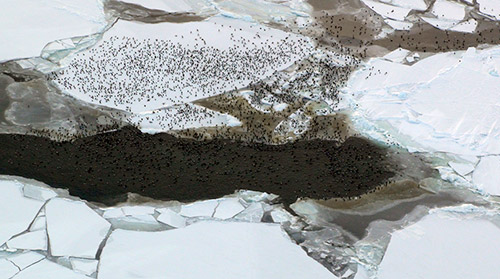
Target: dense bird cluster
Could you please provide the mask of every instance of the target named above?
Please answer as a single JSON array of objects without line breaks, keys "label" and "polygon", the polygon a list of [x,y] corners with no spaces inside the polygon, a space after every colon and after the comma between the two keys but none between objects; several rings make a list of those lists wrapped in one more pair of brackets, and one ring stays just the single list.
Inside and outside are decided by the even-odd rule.
[{"label": "dense bird cluster", "polygon": [[124,107],[131,112],[133,105],[157,102],[158,108],[181,102],[218,94],[234,87],[256,82],[263,76],[304,55],[311,47],[306,41],[287,39],[251,47],[249,45],[255,44],[252,40],[234,36],[234,45],[222,50],[206,44],[202,36],[197,37],[198,43],[193,47],[187,47],[182,43],[159,39],[138,39],[131,37],[120,37],[114,36],[86,52],[79,54],[73,59],[67,69],[53,74],[49,78],[67,90],[75,90],[89,96],[93,103],[108,104],[117,107]]}]

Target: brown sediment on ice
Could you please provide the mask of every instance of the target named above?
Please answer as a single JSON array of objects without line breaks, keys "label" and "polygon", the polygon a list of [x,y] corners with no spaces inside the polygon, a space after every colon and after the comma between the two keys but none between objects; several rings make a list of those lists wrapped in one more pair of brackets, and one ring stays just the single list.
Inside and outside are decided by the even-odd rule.
[{"label": "brown sediment on ice", "polygon": [[418,186],[418,183],[413,180],[401,180],[399,181],[395,181],[382,185],[378,186],[372,190],[374,192],[363,194],[355,198],[336,198],[325,200],[318,200],[317,203],[334,209],[340,209],[359,210],[364,208],[373,206],[375,204],[387,204],[394,201],[416,198],[426,194],[432,193]]},{"label": "brown sediment on ice", "polygon": [[472,12],[472,17],[479,22],[475,32],[465,33],[439,29],[416,17],[416,14],[425,12],[414,11],[409,15],[415,18],[413,27],[409,30],[396,30],[384,36],[379,36],[383,28],[391,28],[384,22],[384,18],[373,11],[360,1],[356,0],[343,1],[339,0],[330,1],[308,0],[314,9],[313,16],[315,22],[309,29],[302,32],[315,38],[320,47],[333,47],[335,50],[364,58],[383,56],[387,53],[400,47],[411,51],[422,52],[439,52],[461,50],[465,50],[470,47],[476,47],[486,44],[493,45],[500,44],[500,23],[496,22]]},{"label": "brown sediment on ice", "polygon": [[124,20],[133,21],[137,21],[146,23],[150,23],[171,22],[180,23],[196,21],[202,21],[208,17],[197,15],[193,13],[187,12],[183,12],[179,13],[175,12],[169,12],[160,10],[152,9],[147,8],[140,5],[113,0],[105,1],[105,9],[115,15],[119,18]]},{"label": "brown sediment on ice", "polygon": [[320,140],[302,141],[280,145],[268,145],[225,140],[200,141],[179,138],[166,134],[146,135],[131,126],[120,130],[80,139],[70,142],[57,142],[34,136],[12,135],[0,135],[0,173],[36,179],[54,187],[69,189],[70,194],[92,201],[112,204],[126,200],[126,194],[130,192],[157,199],[187,201],[220,197],[240,189],[247,189],[278,194],[286,204],[294,202],[299,196],[317,199],[358,196],[369,191],[393,177],[395,168],[387,159],[387,149],[376,145],[362,138],[351,137],[339,146],[337,142]]}]

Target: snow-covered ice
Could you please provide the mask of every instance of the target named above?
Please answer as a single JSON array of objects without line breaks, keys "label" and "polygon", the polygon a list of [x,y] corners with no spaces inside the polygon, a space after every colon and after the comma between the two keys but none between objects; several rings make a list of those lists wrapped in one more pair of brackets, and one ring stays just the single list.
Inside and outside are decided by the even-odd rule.
[{"label": "snow-covered ice", "polygon": [[259,278],[263,279],[270,278],[336,278],[320,264],[309,258],[301,248],[290,241],[278,225],[265,224],[204,221],[196,223],[181,229],[158,232],[139,232],[116,230],[110,236],[102,252],[98,275],[99,279],[118,279],[136,278],[138,274],[146,278],[176,278],[181,274],[184,279],[197,278]]},{"label": "snow-covered ice", "polygon": [[24,233],[11,239],[6,243],[7,247],[11,249],[32,250],[47,250],[47,234],[45,230],[36,230],[38,231],[28,232]]},{"label": "snow-covered ice", "polygon": [[8,279],[12,277],[17,273],[20,271],[14,264],[6,259],[0,259],[0,279]]},{"label": "snow-covered ice", "polygon": [[460,51],[437,54],[421,60],[410,66],[376,58],[368,62],[366,66],[353,74],[345,90],[345,99],[350,99],[349,94],[354,94],[351,104],[359,108],[354,116],[356,125],[364,133],[381,140],[395,139],[410,150],[429,152],[435,151],[455,153],[461,155],[483,155],[500,153],[500,113],[499,107],[500,78],[497,73],[500,68],[500,48],[494,47],[483,50],[471,48],[466,51]]},{"label": "snow-covered ice", "polygon": [[24,197],[23,192],[23,184],[17,181],[0,180],[0,187],[1,191],[0,198],[0,245],[4,243],[13,236],[27,230],[43,205],[43,202]]},{"label": "snow-covered ice", "polygon": [[83,202],[70,200],[61,198],[54,198],[47,203],[45,207],[46,213],[48,237],[49,235],[50,251],[52,256],[70,256],[86,258],[95,258],[99,246],[106,236],[109,230],[111,225]]},{"label": "snow-covered ice", "polygon": [[73,270],[77,272],[79,272],[86,275],[90,275],[94,273],[97,269],[98,261],[96,260],[83,259],[75,258],[70,258],[70,262]]},{"label": "snow-covered ice", "polygon": [[475,1],[479,4],[479,8],[480,12],[485,13],[483,14],[489,15],[493,17],[497,20],[500,20],[500,2],[499,2],[495,0],[477,0]]},{"label": "snow-covered ice", "polygon": [[492,195],[496,195],[500,196],[500,156],[486,156],[481,158],[479,162],[475,168],[472,176],[474,183],[479,190],[483,191]]},{"label": "snow-covered ice", "polygon": [[500,255],[500,228],[490,221],[482,218],[473,218],[463,214],[436,210],[416,223],[394,232],[382,261],[379,267],[378,278],[389,279],[398,279],[403,278],[407,279],[420,278],[432,279],[451,278],[475,278],[490,279],[497,278],[500,273],[498,262]]},{"label": "snow-covered ice", "polygon": [[182,205],[179,214],[186,217],[212,217],[215,211],[215,210],[219,203],[217,200],[209,200],[205,201],[201,201],[195,202],[190,204]]},{"label": "snow-covered ice", "polygon": [[[104,34],[102,40],[90,49],[79,53],[69,62],[69,66],[62,72],[58,73],[54,80],[64,92],[84,101],[138,113],[144,113],[214,95],[246,86],[290,65],[295,61],[302,58],[312,50],[312,44],[305,37],[262,26],[258,24],[224,17],[214,17],[202,22],[145,24],[120,20]],[[280,51],[276,50],[276,45],[281,45]]]},{"label": "snow-covered ice", "polygon": [[38,262],[45,258],[43,255],[35,252],[28,251],[23,253],[13,255],[8,257],[8,260],[12,262],[21,270],[22,270],[33,264]]},{"label": "snow-covered ice", "polygon": [[11,279],[53,279],[57,278],[72,279],[88,279],[92,278],[75,272],[67,268],[45,259],[27,268],[20,272],[15,276]]},{"label": "snow-covered ice", "polygon": [[220,201],[215,210],[215,212],[213,216],[214,218],[225,219],[232,218],[246,208],[241,204],[241,203],[238,198],[225,198]]},{"label": "snow-covered ice", "polygon": [[185,218],[174,211],[170,209],[167,208],[160,211],[161,213],[157,218],[158,221],[175,228],[181,228],[186,226],[186,218]]},{"label": "snow-covered ice", "polygon": [[39,56],[43,48],[49,43],[56,40],[79,36],[84,36],[103,31],[108,24],[106,16],[103,9],[103,4],[101,0],[74,0],[70,1],[52,0],[22,0],[14,2],[4,0],[1,3],[2,9],[0,9],[0,23],[2,27],[0,31],[0,36],[2,40],[0,51],[0,62],[13,59],[33,57]]}]

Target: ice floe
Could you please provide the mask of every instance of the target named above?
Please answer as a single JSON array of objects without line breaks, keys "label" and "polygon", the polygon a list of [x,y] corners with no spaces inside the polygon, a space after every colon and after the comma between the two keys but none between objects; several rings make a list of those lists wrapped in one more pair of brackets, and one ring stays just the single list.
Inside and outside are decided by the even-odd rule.
[{"label": "ice floe", "polygon": [[218,112],[196,105],[190,103],[186,103],[157,110],[150,112],[137,114],[130,118],[130,122],[134,123],[140,127],[141,131],[151,133],[165,132],[165,131],[204,127],[225,126],[239,126],[243,124],[236,118],[230,115]]},{"label": "ice floe", "polygon": [[489,15],[493,17],[497,20],[500,20],[500,4],[498,1],[494,0],[477,0],[475,1],[479,4],[479,8],[480,12],[485,13],[483,14]]},{"label": "ice floe", "polygon": [[67,268],[52,262],[45,259],[24,269],[15,276],[11,279],[31,279],[35,278],[40,279],[52,279],[56,278],[73,279],[87,279],[91,278],[75,272]]},{"label": "ice floe", "polygon": [[96,272],[97,268],[98,262],[97,260],[82,259],[76,258],[70,258],[70,262],[73,270],[82,273],[86,275],[91,275]]},{"label": "ice floe", "polygon": [[160,211],[161,213],[157,218],[158,221],[175,228],[181,228],[186,226],[186,218],[180,215],[176,212],[170,209],[166,208],[166,209]]},{"label": "ice floe", "polygon": [[0,200],[0,245],[4,243],[13,236],[27,230],[44,203],[36,200],[24,197],[22,190],[23,188],[23,184],[17,181],[0,180],[0,187],[1,191]]},{"label": "ice floe", "polygon": [[[64,92],[82,100],[137,113],[146,112],[211,96],[248,85],[290,65],[310,52],[312,46],[305,37],[262,26],[258,24],[222,17],[215,17],[203,22],[145,24],[120,20],[103,35],[103,39],[95,46],[88,50],[79,53],[68,62],[69,66],[63,71],[56,74],[53,79]],[[276,46],[281,46],[278,52]]]},{"label": "ice floe", "polygon": [[[375,137],[387,140],[393,136],[411,150],[448,152],[463,155],[485,155],[493,153],[500,153],[500,135],[498,101],[498,92],[500,92],[500,83],[497,71],[500,67],[500,50],[496,47],[483,50],[471,49],[465,51],[437,54],[421,60],[410,66],[374,58],[362,69],[353,74],[345,91],[355,95],[352,103],[360,106],[357,115],[363,115],[364,119],[357,122],[361,129]],[[378,128],[374,129],[368,126],[371,121]]]},{"label": "ice floe", "polygon": [[122,278],[120,279],[135,278],[137,274],[149,278],[164,278],[177,277],[181,273],[183,278],[296,278],[336,278],[331,273],[318,263],[306,256],[304,251],[289,240],[278,225],[246,223],[203,221],[181,229],[150,233],[116,230],[110,235],[101,255],[98,279]]},{"label": "ice floe", "polygon": [[487,193],[494,195],[500,196],[500,156],[486,156],[481,158],[479,162],[475,168],[472,176],[474,184],[478,187],[478,189]]},{"label": "ice floe", "polygon": [[378,277],[386,279],[397,278],[424,278],[428,279],[451,278],[496,278],[500,272],[500,268],[497,263],[500,255],[500,228],[487,218],[475,213],[462,213],[469,210],[467,206],[462,207],[440,210],[434,210],[417,222],[393,233],[389,244],[379,268]]},{"label": "ice floe", "polygon": [[7,257],[7,259],[13,263],[21,270],[23,270],[28,267],[40,261],[45,258],[42,254],[35,252],[27,251],[29,252],[25,252],[17,254]]},{"label": "ice floe", "polygon": [[24,233],[9,240],[6,244],[9,249],[32,250],[47,250],[48,241],[47,236],[47,232],[44,230],[36,230],[38,231],[28,232]]},{"label": "ice floe", "polygon": [[83,202],[60,198],[54,198],[47,203],[45,207],[46,213],[48,237],[49,235],[50,251],[52,256],[72,256],[92,259],[96,257],[97,251],[101,243],[107,235],[111,225]]},{"label": "ice floe", "polygon": [[6,259],[0,259],[0,278],[3,279],[7,279],[11,278],[17,273],[20,271],[13,263]]},{"label": "ice floe", "polygon": [[3,2],[0,14],[2,45],[0,52],[0,62],[13,59],[32,57],[39,56],[43,48],[49,43],[56,40],[102,32],[109,23],[103,9],[103,2],[100,0],[75,0],[70,2],[57,0],[24,0],[14,3]]}]

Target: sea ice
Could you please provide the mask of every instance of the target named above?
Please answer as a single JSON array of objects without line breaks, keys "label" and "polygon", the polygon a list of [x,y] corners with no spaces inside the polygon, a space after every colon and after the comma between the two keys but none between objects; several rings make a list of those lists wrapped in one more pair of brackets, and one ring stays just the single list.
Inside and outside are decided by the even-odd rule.
[{"label": "sea ice", "polygon": [[113,231],[106,244],[101,255],[98,275],[98,279],[122,279],[135,278],[139,275],[145,278],[178,278],[181,273],[183,279],[208,278],[216,278],[220,279],[229,278],[258,278],[262,279],[271,278],[329,278],[337,278],[320,264],[309,257],[301,248],[290,241],[278,225],[235,222],[225,222],[205,221],[196,223],[181,229],[158,232],[138,232],[119,230]]},{"label": "sea ice", "polygon": [[24,196],[30,198],[42,201],[45,201],[52,198],[57,196],[57,193],[50,189],[37,186],[29,184],[25,184],[23,188],[23,190]]},{"label": "sea ice", "polygon": [[205,201],[200,201],[185,205],[182,205],[179,214],[186,217],[212,217],[218,204],[218,200],[207,200]]},{"label": "sea ice", "polygon": [[13,255],[8,257],[8,260],[12,262],[21,270],[22,270],[31,265],[35,263],[40,261],[45,258],[44,256],[38,253],[29,251],[22,253]]},{"label": "sea ice", "polygon": [[463,218],[465,215],[445,212],[441,212],[437,210],[426,216],[416,223],[393,233],[385,254],[379,267],[378,278],[389,279],[398,279],[403,278],[407,279],[420,278],[432,279],[451,278],[475,278],[490,279],[497,278],[500,273],[498,262],[500,255],[500,228],[488,220],[471,218]]},{"label": "sea ice", "polygon": [[472,177],[474,185],[480,190],[490,194],[500,196],[500,156],[486,156],[482,157],[474,170]]},{"label": "sea ice", "polygon": [[11,239],[6,243],[8,248],[12,249],[33,250],[47,250],[47,235],[45,230],[37,230],[39,231],[27,232]]},{"label": "sea ice", "polygon": [[104,13],[101,0],[74,0],[70,1],[50,0],[25,0],[14,2],[4,0],[1,4],[0,15],[2,46],[0,49],[0,62],[13,59],[24,58],[39,56],[42,50],[49,42],[61,39],[92,34],[100,32],[109,24]]},{"label": "sea ice", "polygon": [[202,22],[148,24],[119,20],[103,36],[102,40],[93,47],[77,54],[68,62],[69,66],[54,76],[53,80],[64,92],[77,98],[88,102],[138,113],[149,113],[155,110],[189,102],[246,86],[251,82],[257,81],[289,66],[312,51],[312,45],[306,37],[263,26],[258,24],[225,17],[214,17]]},{"label": "sea ice", "polygon": [[238,119],[231,115],[215,111],[196,105],[189,103],[176,105],[146,113],[135,114],[130,120],[133,123],[138,125],[143,132],[154,133],[163,132],[173,130],[179,130],[191,128],[223,126],[239,126],[243,124]]},{"label": "sea ice", "polygon": [[215,210],[215,212],[213,216],[214,218],[225,219],[231,218],[246,208],[241,204],[241,203],[238,198],[225,198],[220,200],[218,205]]},{"label": "sea ice", "polygon": [[[499,107],[500,81],[498,74],[500,67],[500,48],[493,47],[488,49],[480,50],[471,47],[466,51],[449,52],[433,55],[421,60],[410,66],[377,58],[369,61],[366,66],[354,73],[345,89],[344,97],[357,112],[353,116],[355,125],[366,134],[380,140],[395,140],[407,147],[411,151],[431,152],[436,151],[453,153],[459,155],[472,155],[477,156],[500,153],[500,113]],[[348,94],[354,94],[353,98]]]},{"label": "sea ice", "polygon": [[0,279],[8,279],[12,277],[17,273],[20,271],[13,263],[5,259],[0,259]]},{"label": "sea ice", "polygon": [[47,203],[45,207],[47,222],[47,228],[50,246],[50,252],[52,256],[69,256],[87,258],[95,258],[99,246],[108,233],[111,225],[83,202],[59,198],[54,198]]},{"label": "sea ice", "polygon": [[158,221],[175,228],[181,228],[186,226],[186,219],[170,209],[166,208],[167,209],[158,209],[161,213],[157,218]]},{"label": "sea ice", "polygon": [[479,5],[479,11],[483,13],[494,17],[496,20],[500,20],[500,2],[499,2],[495,0],[476,0]]},{"label": "sea ice", "polygon": [[70,262],[73,270],[77,272],[79,272],[86,275],[90,275],[94,273],[97,269],[98,261],[96,260],[83,259],[75,258],[70,258]]},{"label": "sea ice", "polygon": [[4,243],[13,236],[26,230],[27,230],[43,205],[43,202],[24,197],[22,190],[24,185],[22,183],[15,181],[0,180],[0,187],[1,191],[0,198],[0,245]]},{"label": "sea ice", "polygon": [[45,259],[31,266],[20,272],[15,276],[11,279],[53,279],[58,278],[63,279],[90,279],[90,277],[85,276],[81,274],[75,272],[67,268],[54,263],[50,261]]},{"label": "sea ice", "polygon": [[412,9],[407,8],[399,7],[375,1],[369,0],[363,0],[361,1],[371,9],[383,17],[386,18],[402,21],[404,21],[406,17],[411,10]]}]

